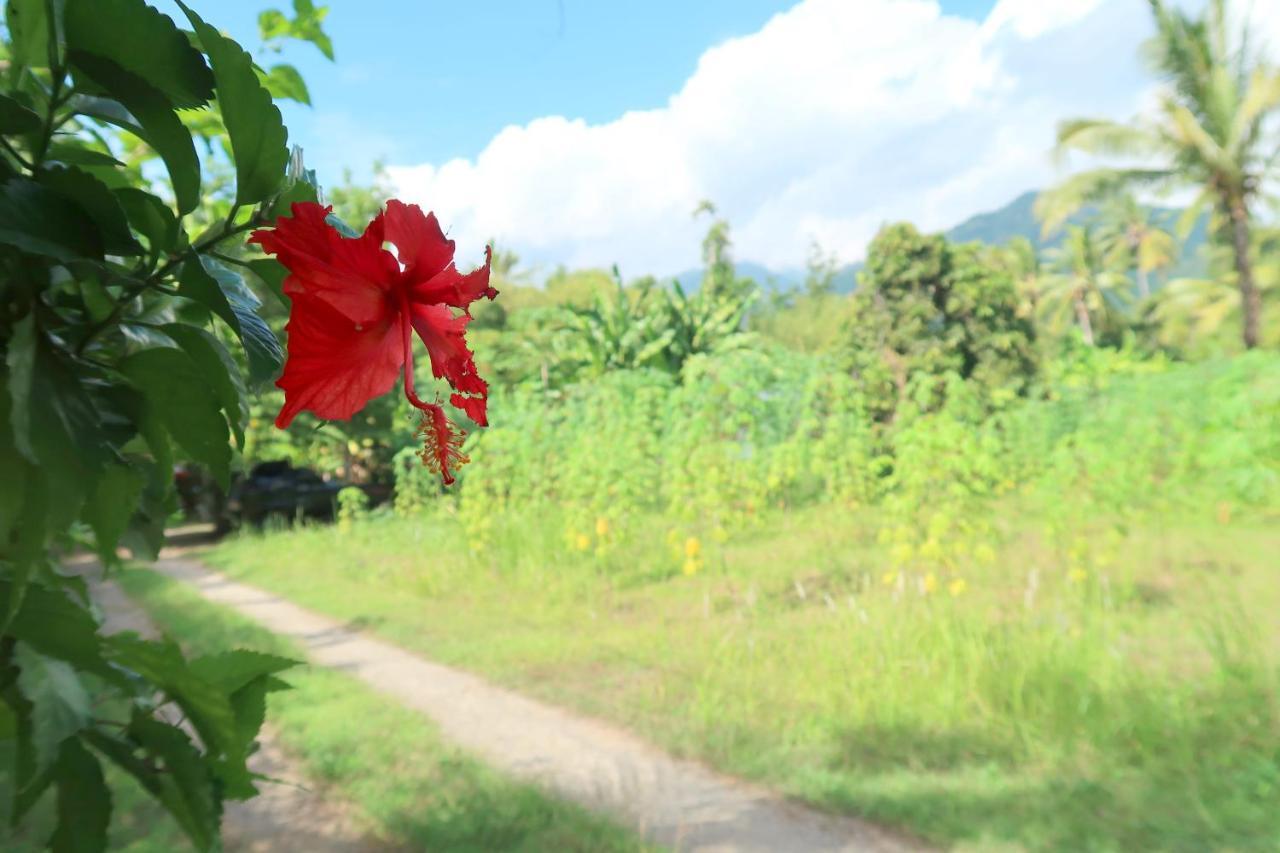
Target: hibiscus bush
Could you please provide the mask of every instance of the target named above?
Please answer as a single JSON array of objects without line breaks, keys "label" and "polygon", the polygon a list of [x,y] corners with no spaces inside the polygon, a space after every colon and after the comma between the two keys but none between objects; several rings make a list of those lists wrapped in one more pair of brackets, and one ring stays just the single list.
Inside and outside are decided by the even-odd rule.
[{"label": "hibiscus bush", "polygon": [[[284,356],[276,336],[260,316],[258,291],[287,304],[284,267],[271,258],[244,253],[245,234],[318,199],[287,139],[273,92],[306,101],[306,88],[290,66],[260,67],[243,48],[182,3],[180,24],[139,0],[8,0],[0,83],[0,620],[0,812],[7,827],[22,827],[36,811],[55,814],[48,845],[57,850],[104,850],[113,800],[107,782],[128,776],[166,808],[198,849],[217,849],[222,802],[254,796],[256,780],[246,765],[264,715],[264,695],[285,685],[277,677],[292,661],[241,651],[189,659],[174,641],[104,633],[83,581],[63,566],[72,547],[88,545],[110,566],[120,547],[154,558],[175,505],[172,483],[175,460],[198,462],[225,488],[254,387],[277,376]],[[270,10],[260,22],[265,40],[298,34],[331,52],[311,2],[296,2],[294,18]]]}]

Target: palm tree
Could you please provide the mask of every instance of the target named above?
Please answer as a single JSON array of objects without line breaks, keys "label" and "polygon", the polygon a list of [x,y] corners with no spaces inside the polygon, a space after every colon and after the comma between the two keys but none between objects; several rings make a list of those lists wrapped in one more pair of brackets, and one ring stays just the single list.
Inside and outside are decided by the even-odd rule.
[{"label": "palm tree", "polygon": [[1100,236],[1110,260],[1134,271],[1139,293],[1144,300],[1151,295],[1150,274],[1169,268],[1178,255],[1179,248],[1175,237],[1153,220],[1151,209],[1141,204],[1130,194],[1123,194],[1109,201],[1102,209]]},{"label": "palm tree", "polygon": [[1039,309],[1046,272],[1038,248],[1027,237],[1019,236],[1010,240],[1008,244],[1000,249],[994,263],[1009,274],[1013,280],[1019,297],[1019,316],[1034,317]]},{"label": "palm tree", "polygon": [[1051,274],[1044,278],[1040,304],[1047,313],[1060,315],[1071,311],[1085,343],[1090,346],[1096,345],[1094,316],[1100,320],[1117,309],[1117,292],[1123,293],[1129,286],[1127,277],[1110,266],[1101,243],[1092,228],[1085,226],[1069,226],[1062,246],[1050,251]]},{"label": "palm tree", "polygon": [[1262,306],[1250,251],[1253,212],[1277,156],[1266,140],[1267,121],[1280,107],[1280,72],[1252,48],[1245,24],[1233,31],[1224,0],[1210,0],[1202,17],[1193,17],[1163,0],[1149,0],[1158,32],[1144,47],[1152,66],[1167,81],[1154,113],[1126,124],[1094,119],[1073,119],[1059,126],[1058,153],[1074,150],[1093,156],[1136,158],[1151,165],[1135,168],[1099,168],[1076,175],[1042,197],[1039,209],[1047,223],[1065,221],[1072,211],[1122,189],[1148,188],[1165,191],[1187,186],[1198,187],[1199,194],[1180,224],[1187,230],[1207,207],[1214,211],[1210,226],[1229,243],[1242,310],[1242,336],[1246,348],[1257,347]]}]

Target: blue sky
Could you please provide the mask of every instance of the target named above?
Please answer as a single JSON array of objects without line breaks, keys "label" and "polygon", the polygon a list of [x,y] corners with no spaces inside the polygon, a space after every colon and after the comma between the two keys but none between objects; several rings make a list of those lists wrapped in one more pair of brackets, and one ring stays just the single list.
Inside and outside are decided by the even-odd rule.
[{"label": "blue sky", "polygon": [[[290,47],[282,57],[300,68],[311,89],[314,109],[286,107],[291,134],[311,152],[308,158],[334,181],[344,166],[364,176],[373,157],[416,162],[475,156],[502,127],[553,114],[603,123],[629,110],[659,107],[690,77],[702,52],[715,44],[757,31],[770,17],[795,5],[795,0],[652,0],[640,3],[605,0],[485,0],[481,2],[445,2],[441,0],[330,0],[326,29],[334,42],[337,61],[332,64],[310,45]],[[272,5],[288,12],[290,0],[194,0],[192,8],[248,46],[257,45],[256,15]],[[944,9],[977,20],[988,13],[995,0],[944,0]]]},{"label": "blue sky", "polygon": [[[1149,12],[1139,0],[478,0],[331,0],[328,26],[338,58],[331,65],[310,45],[295,45],[282,57],[300,67],[311,88],[315,108],[287,107],[286,122],[323,184],[333,185],[347,166],[362,180],[376,157],[386,159],[397,196],[435,210],[465,255],[478,258],[486,241],[514,249],[532,270],[619,264],[626,275],[671,275],[696,265],[704,224],[690,216],[700,200],[711,199],[732,223],[736,256],[781,271],[800,267],[814,242],[846,262],[860,259],[870,238],[886,222],[906,220],[937,231],[1062,177],[1049,155],[1057,122],[1075,116],[1131,117],[1152,95],[1154,83],[1138,61],[1138,45],[1150,32]],[[192,0],[195,8],[248,45],[256,44],[256,17],[263,0]],[[1280,0],[1249,0],[1263,18],[1280,19]]]}]

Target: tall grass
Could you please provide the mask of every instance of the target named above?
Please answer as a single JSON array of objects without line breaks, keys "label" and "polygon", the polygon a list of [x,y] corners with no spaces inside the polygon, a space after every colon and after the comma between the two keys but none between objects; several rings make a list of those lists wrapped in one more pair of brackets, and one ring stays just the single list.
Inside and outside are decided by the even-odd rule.
[{"label": "tall grass", "polygon": [[[993,416],[958,387],[943,411],[907,413],[889,436],[876,435],[797,391],[782,404],[758,388],[724,387],[725,407],[697,411],[711,422],[685,425],[668,405],[687,391],[634,376],[627,396],[607,384],[543,413],[516,414],[482,441],[461,497],[335,529],[310,529],[231,540],[211,557],[230,571],[344,619],[357,619],[404,646],[636,728],[674,750],[765,781],[824,806],[901,824],[939,841],[1052,849],[1272,849],[1280,841],[1280,584],[1274,555],[1280,552],[1280,359],[1262,355],[1197,367],[1077,365],[1041,400],[1011,404]],[[846,428],[861,484],[851,493],[832,486],[841,476],[793,462]],[[714,510],[693,480],[710,476],[725,498]],[[701,468],[678,467],[696,449]]]}]

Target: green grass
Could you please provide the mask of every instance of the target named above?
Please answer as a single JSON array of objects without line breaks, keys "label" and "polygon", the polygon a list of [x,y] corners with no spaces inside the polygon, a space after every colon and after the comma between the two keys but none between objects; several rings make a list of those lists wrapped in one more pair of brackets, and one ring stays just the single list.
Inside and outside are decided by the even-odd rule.
[{"label": "green grass", "polygon": [[[903,826],[940,843],[1070,850],[1280,849],[1280,580],[1275,571],[1280,529],[1271,518],[1232,518],[1219,507],[1174,523],[1153,517],[1103,529],[1046,527],[1032,510],[1012,504],[997,512],[990,547],[936,556],[929,571],[883,542],[878,513],[825,506],[769,517],[745,533],[664,528],[654,519],[615,520],[603,536],[548,513],[531,522],[496,518],[481,549],[472,548],[460,522],[446,515],[242,536],[206,555],[209,562],[241,578],[368,629],[434,659],[475,670],[532,694],[621,722],[674,751],[767,783],[823,807]],[[693,575],[682,573],[686,538],[703,533]]]},{"label": "green grass", "polygon": [[[645,849],[633,835],[570,804],[552,799],[533,787],[511,781],[444,743],[428,720],[350,678],[330,671],[305,667],[285,674],[294,689],[269,696],[268,720],[283,744],[312,778],[329,785],[357,808],[370,833],[390,842],[426,850],[600,851]],[[163,630],[179,638],[195,654],[230,648],[246,648],[303,658],[298,648],[235,613],[204,601],[194,590],[145,570],[128,570],[119,575],[121,583]],[[166,841],[159,847],[128,847],[124,849],[184,849],[163,821],[156,830]]]}]

